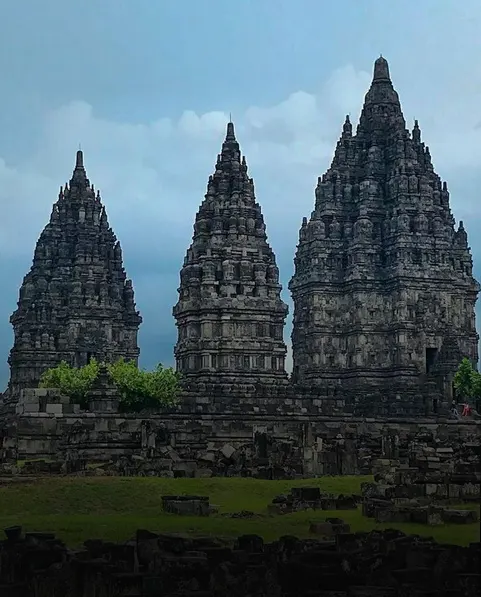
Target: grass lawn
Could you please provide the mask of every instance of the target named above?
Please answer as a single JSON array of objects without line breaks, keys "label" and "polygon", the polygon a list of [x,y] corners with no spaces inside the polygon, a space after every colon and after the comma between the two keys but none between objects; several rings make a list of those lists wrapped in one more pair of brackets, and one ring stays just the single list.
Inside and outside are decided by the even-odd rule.
[{"label": "grass lawn", "polygon": [[[199,535],[213,535],[226,538],[248,533],[261,535],[269,542],[285,534],[308,538],[309,523],[322,521],[327,517],[338,516],[350,524],[353,531],[367,531],[377,528],[397,528],[407,533],[432,536],[439,542],[466,545],[479,540],[480,523],[468,525],[447,525],[432,527],[416,524],[399,524],[379,525],[361,515],[361,511],[309,511],[280,516],[269,516],[265,510],[275,495],[287,492],[293,486],[318,486],[329,493],[360,494],[360,483],[371,481],[373,477],[343,476],[295,481],[270,481],[236,478],[183,479],[103,477],[51,477],[25,483],[0,486],[0,528],[18,524],[28,531],[52,531],[72,547],[80,546],[85,539],[98,538],[113,541],[124,541],[131,538],[137,529],[142,528],[157,532],[176,532]],[[209,495],[211,504],[220,506],[219,514],[208,517],[184,517],[162,513],[160,496],[177,494]],[[254,519],[231,519],[224,514],[249,509],[257,514]]]}]

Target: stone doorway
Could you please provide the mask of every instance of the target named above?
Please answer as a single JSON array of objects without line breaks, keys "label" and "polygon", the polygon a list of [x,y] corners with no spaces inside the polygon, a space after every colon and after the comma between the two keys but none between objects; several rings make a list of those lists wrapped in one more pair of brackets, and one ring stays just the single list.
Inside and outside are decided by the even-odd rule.
[{"label": "stone doorway", "polygon": [[425,361],[426,373],[429,373],[431,371],[434,364],[436,360],[438,349],[437,348],[427,347],[425,351]]}]

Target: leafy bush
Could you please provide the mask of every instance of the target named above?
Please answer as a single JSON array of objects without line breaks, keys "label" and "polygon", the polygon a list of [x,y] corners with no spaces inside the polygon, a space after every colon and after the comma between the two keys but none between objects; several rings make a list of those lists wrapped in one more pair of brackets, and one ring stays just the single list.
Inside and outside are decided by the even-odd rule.
[{"label": "leafy bush", "polygon": [[465,357],[461,362],[454,377],[454,385],[459,395],[464,399],[475,398],[481,398],[481,373],[474,369],[470,360]]},{"label": "leafy bush", "polygon": [[137,411],[147,408],[154,408],[160,406],[170,406],[176,402],[180,386],[180,375],[171,368],[165,368],[159,363],[153,371],[147,371],[140,369],[131,361],[120,360],[108,367],[109,372],[121,395],[121,400],[120,404],[121,410],[130,411]]},{"label": "leafy bush", "polygon": [[55,388],[59,389],[61,393],[69,397],[72,402],[86,406],[86,396],[98,375],[99,371],[99,365],[93,358],[88,364],[80,368],[73,368],[67,362],[63,361],[56,367],[48,370],[41,376],[39,387],[48,388]]},{"label": "leafy bush", "polygon": [[[180,387],[180,375],[171,368],[165,368],[160,364],[152,371],[148,371],[138,368],[134,362],[121,359],[115,363],[107,366],[109,375],[119,391],[120,405],[120,410],[126,412],[132,411],[137,412],[143,409],[174,405],[177,400]],[[79,368],[75,368],[63,361],[56,367],[48,370],[42,375],[39,386],[45,388],[57,388],[71,399],[71,401],[85,407],[87,402],[88,393],[98,376],[100,369],[99,363],[93,359],[88,364]]]}]

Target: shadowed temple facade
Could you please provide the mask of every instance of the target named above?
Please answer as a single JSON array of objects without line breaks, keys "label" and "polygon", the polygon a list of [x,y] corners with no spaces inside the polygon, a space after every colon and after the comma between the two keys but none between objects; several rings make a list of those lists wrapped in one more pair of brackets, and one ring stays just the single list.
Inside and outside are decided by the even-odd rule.
[{"label": "shadowed temple facade", "polygon": [[178,340],[175,350],[178,370],[185,376],[207,381],[274,382],[286,382],[285,359],[287,349],[282,336],[288,309],[280,297],[281,288],[275,256],[267,241],[266,229],[260,205],[256,202],[253,179],[249,177],[245,158],[241,154],[235,135],[233,123],[229,123],[225,140],[217,160],[214,174],[209,177],[207,192],[196,216],[193,240],[188,250],[180,276],[179,300],[173,311],[178,330]]},{"label": "shadowed temple facade", "polygon": [[472,273],[472,259],[463,222],[456,226],[450,208],[447,184],[434,172],[429,149],[423,142],[417,120],[412,131],[407,130],[398,95],[392,85],[387,61],[381,57],[375,63],[372,84],[367,94],[356,131],[347,117],[330,167],[317,183],[313,213],[302,221],[295,261],[295,272],[289,284],[294,304],[293,345],[293,381],[302,384],[340,384],[343,388],[424,382],[454,372],[463,356],[478,362],[478,336],[475,323],[475,308],[479,287]]},{"label": "shadowed temple facade", "polygon": [[[294,305],[292,338],[293,371],[290,385],[285,367],[284,327],[288,309],[282,298],[275,255],[267,240],[265,221],[231,122],[227,126],[227,134],[195,220],[193,237],[181,270],[178,301],[173,310],[178,332],[175,354],[177,368],[187,381],[222,385],[287,387],[342,392],[371,387],[382,393],[388,388],[434,387],[445,394],[462,356],[478,362],[478,338],[475,321],[475,305],[480,288],[472,273],[472,259],[463,223],[456,224],[450,209],[448,187],[435,172],[417,121],[408,131],[397,92],[393,89],[387,61],[381,57],[375,62],[373,80],[365,99],[356,131],[346,117],[330,168],[318,181],[312,215],[302,221],[290,289]],[[108,361],[121,357],[138,360],[137,334],[141,318],[135,306],[133,288],[123,269],[121,247],[108,223],[106,212],[84,169],[82,151],[78,155],[71,182],[63,188],[37,244],[33,264],[22,285],[17,309],[11,317],[15,338],[9,361],[11,370],[10,393],[37,386],[42,372],[64,360],[80,367],[92,357]]]},{"label": "shadowed temple facade", "polygon": [[14,330],[14,345],[9,356],[10,374],[9,393],[16,395],[22,388],[36,388],[43,372],[63,360],[74,366],[83,366],[93,357],[101,361],[114,361],[121,357],[138,361],[137,331],[142,320],[135,307],[133,287],[124,270],[121,247],[109,224],[106,211],[99,194],[88,179],[83,162],[83,153],[78,151],[71,181],[60,189],[58,200],[53,206],[49,222],[42,232],[36,246],[32,265],[20,288],[18,305],[10,320]]},{"label": "shadowed temple facade", "polygon": [[138,358],[137,334],[141,318],[135,306],[133,288],[124,271],[120,246],[108,223],[104,206],[87,178],[80,151],[71,182],[62,190],[36,246],[33,264],[22,285],[17,308],[11,319],[16,337],[9,361],[11,370],[10,388],[0,401],[0,470],[15,471],[20,460],[37,464],[21,470],[87,474],[91,471],[128,476],[192,477],[237,476],[271,479],[295,479],[326,475],[379,474],[380,469],[402,474],[411,485],[413,467],[445,481],[428,481],[438,495],[461,495],[445,474],[462,477],[471,500],[480,474],[466,478],[466,472],[477,465],[481,416],[456,418],[451,411],[454,375],[463,356],[477,364],[478,346],[474,309],[480,287],[472,275],[472,260],[464,225],[453,220],[447,186],[435,172],[417,121],[409,132],[384,58],[379,58],[356,131],[347,117],[329,169],[318,181],[312,215],[302,220],[290,288],[294,307],[292,336],[293,370],[290,379],[286,371],[285,323],[288,310],[282,297],[276,258],[269,244],[261,208],[231,121],[194,223],[193,237],[181,268],[177,302],[173,309],[178,334],[175,349],[176,368],[184,376],[178,403],[138,412],[124,411],[118,389],[103,369],[81,406],[54,388],[37,388],[41,373],[63,360],[79,367],[94,357],[101,361]]}]

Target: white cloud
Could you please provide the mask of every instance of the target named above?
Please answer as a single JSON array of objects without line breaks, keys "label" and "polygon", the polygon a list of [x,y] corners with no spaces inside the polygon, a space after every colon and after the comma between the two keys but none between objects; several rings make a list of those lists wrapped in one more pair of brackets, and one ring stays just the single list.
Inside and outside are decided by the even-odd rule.
[{"label": "white cloud", "polygon": [[[162,262],[170,274],[180,267],[190,239],[194,215],[204,195],[206,183],[223,139],[228,113],[214,111],[201,115],[186,110],[176,123],[160,114],[157,121],[145,124],[108,121],[97,116],[95,108],[80,100],[48,113],[36,148],[20,162],[8,165],[0,158],[0,259],[18,259],[28,267],[36,239],[48,218],[60,185],[71,176],[76,148],[81,143],[90,180],[100,189],[112,224],[123,245],[127,264]],[[346,113],[355,125],[371,75],[348,66],[335,71],[316,94],[298,91],[274,106],[248,108],[245,113],[235,115],[237,137],[256,183],[257,196],[263,208],[270,240],[282,266],[282,276],[285,287],[291,272],[285,265],[292,262],[300,221],[312,211],[316,180],[328,167]],[[456,81],[456,88],[448,92],[441,81],[433,81],[430,95],[419,95],[415,79],[410,89],[398,89],[409,126],[414,115],[418,118],[438,172],[449,180],[455,214],[460,218],[479,214],[478,190],[481,184],[481,127],[475,125],[481,121],[481,72],[471,73],[468,81]],[[152,313],[151,300],[159,303],[158,322],[144,323],[155,326],[171,320],[170,306],[175,300],[175,288],[167,288],[157,276],[150,291],[144,278],[137,291],[139,305]],[[12,308],[16,299],[17,287],[4,288],[11,297]],[[476,173],[466,187],[465,170]],[[0,312],[2,320],[8,319],[9,312]],[[135,282],[136,270],[129,271]],[[468,232],[475,233],[468,221]]]}]

